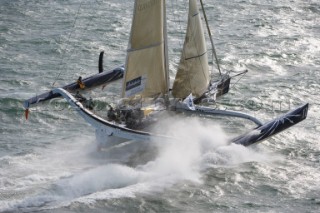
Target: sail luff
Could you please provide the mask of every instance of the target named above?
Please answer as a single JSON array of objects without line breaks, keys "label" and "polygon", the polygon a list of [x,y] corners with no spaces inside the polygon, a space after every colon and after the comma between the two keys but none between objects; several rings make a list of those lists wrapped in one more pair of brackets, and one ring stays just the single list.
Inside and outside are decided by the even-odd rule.
[{"label": "sail luff", "polygon": [[165,0],[135,0],[134,10],[130,36],[127,53],[126,66],[126,70],[123,83],[122,97],[133,97],[137,95],[144,97],[150,97],[167,93],[169,88],[168,84],[167,53],[166,43],[165,8]]},{"label": "sail luff", "polygon": [[182,53],[175,80],[173,86],[172,93],[175,98],[185,98],[191,93],[196,97],[202,96],[207,90],[210,82],[208,62],[206,44],[200,14],[198,9],[196,0],[189,0],[188,25]]},{"label": "sail luff", "polygon": [[165,70],[166,75],[166,79],[167,89],[166,94],[169,94],[170,81],[169,70],[169,66],[168,49],[168,36],[167,23],[166,6],[166,0],[162,0],[164,1],[164,7],[165,7],[163,11],[164,13],[164,26],[163,30],[164,36],[165,45],[164,43],[165,60],[165,66],[166,72]]}]

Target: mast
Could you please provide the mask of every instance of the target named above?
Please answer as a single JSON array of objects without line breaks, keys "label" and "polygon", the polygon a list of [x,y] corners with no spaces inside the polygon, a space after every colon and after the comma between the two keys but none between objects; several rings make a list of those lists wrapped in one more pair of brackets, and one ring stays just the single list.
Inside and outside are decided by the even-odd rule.
[{"label": "mast", "polygon": [[209,36],[212,48],[212,53],[216,63],[220,76],[221,77],[222,75],[218,59],[215,48],[213,41],[211,32],[209,26],[207,18],[204,7],[203,2],[204,1],[200,0],[201,5],[204,17],[206,24],[207,29]]},{"label": "mast", "polygon": [[168,37],[167,24],[166,7],[166,0],[162,0],[164,1],[164,11],[163,9],[164,16],[163,14],[164,20],[163,19],[164,25],[164,29],[163,27],[164,33],[163,31],[164,37],[164,45],[165,63],[166,74],[167,86],[167,90],[166,94],[169,94],[170,79],[169,72],[169,67],[168,50]]}]

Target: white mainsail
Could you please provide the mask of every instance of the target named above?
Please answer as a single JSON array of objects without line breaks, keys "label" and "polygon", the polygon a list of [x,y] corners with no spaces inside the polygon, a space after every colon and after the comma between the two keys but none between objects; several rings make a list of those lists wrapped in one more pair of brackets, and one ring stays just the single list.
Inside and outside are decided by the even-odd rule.
[{"label": "white mainsail", "polygon": [[200,14],[197,5],[197,0],[189,0],[189,6],[188,23],[187,30],[180,62],[173,86],[172,95],[176,98],[186,98],[191,92],[194,97],[200,97],[208,88],[210,80],[207,53],[206,44]]},{"label": "white mainsail", "polygon": [[167,62],[166,32],[165,11],[165,0],[135,0],[135,2],[131,32],[128,48],[124,78],[123,84],[122,97],[133,97],[136,95],[143,97],[151,97],[156,95],[169,93]]}]

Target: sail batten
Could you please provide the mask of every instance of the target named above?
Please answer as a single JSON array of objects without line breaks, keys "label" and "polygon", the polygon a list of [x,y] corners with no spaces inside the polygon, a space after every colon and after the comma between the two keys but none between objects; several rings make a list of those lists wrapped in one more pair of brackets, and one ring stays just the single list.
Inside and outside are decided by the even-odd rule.
[{"label": "sail batten", "polygon": [[186,98],[191,92],[195,97],[199,97],[203,95],[203,93],[207,91],[210,81],[208,62],[206,44],[200,14],[198,9],[196,0],[189,0],[189,4],[188,21],[187,31],[184,43],[180,61],[175,79],[173,86],[172,93],[175,98]]},{"label": "sail batten", "polygon": [[201,54],[190,57],[184,59],[184,60],[188,60],[201,57],[207,54],[207,51]]},{"label": "sail batten", "polygon": [[158,46],[163,45],[163,42],[159,42],[157,43],[156,43],[146,46],[135,49],[132,48],[127,50],[127,52],[131,52],[145,49],[152,48]]}]

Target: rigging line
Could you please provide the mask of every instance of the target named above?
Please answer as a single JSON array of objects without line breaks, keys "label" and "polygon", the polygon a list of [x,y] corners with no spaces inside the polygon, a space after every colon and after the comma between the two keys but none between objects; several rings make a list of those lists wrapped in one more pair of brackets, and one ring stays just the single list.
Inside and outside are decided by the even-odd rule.
[{"label": "rigging line", "polygon": [[230,89],[231,90],[235,87],[238,82],[247,74],[248,70],[246,70],[242,72],[230,77],[231,78],[233,78],[241,75],[241,77],[234,83]]},{"label": "rigging line", "polygon": [[[74,30],[76,24],[80,11],[81,8],[84,1],[85,0],[82,0],[79,7],[77,12],[76,15],[75,19],[73,23],[72,29]],[[55,79],[56,80],[52,83],[52,87],[54,87],[54,86],[61,74],[63,70],[61,68],[62,64],[64,60],[63,59],[65,58],[62,58],[60,65],[60,71]],[[67,42],[67,46],[69,42],[72,34],[73,32],[72,30],[69,34]],[[63,55],[60,56],[63,57]]]},{"label": "rigging line", "polygon": [[238,73],[232,76],[229,77],[232,78],[236,77],[240,75],[242,75],[248,72],[248,70],[243,70],[245,71],[237,72],[233,71],[229,71],[229,73],[233,72]]},{"label": "rigging line", "polygon": [[[83,25],[83,29],[83,31],[89,32],[89,27],[93,25],[92,24],[94,18],[93,16],[89,16],[88,19],[89,22],[88,23]],[[76,48],[74,46],[71,51],[73,52],[69,55],[71,56],[74,56]],[[73,77],[77,79],[80,76],[76,76],[77,74],[77,73],[73,73]],[[94,9],[94,4],[90,4],[91,9],[94,10],[95,8]],[[100,3],[96,0],[94,1],[98,4]],[[82,27],[81,25],[78,25],[78,29],[80,27]],[[83,74],[81,71],[80,74],[81,76],[81,72]],[[83,21],[84,23],[86,22],[84,21]],[[80,11],[80,8],[79,9]]]},{"label": "rigging line", "polygon": [[216,63],[220,76],[221,78],[222,76],[222,75],[218,59],[215,48],[213,41],[211,32],[209,26],[207,18],[204,7],[203,2],[204,1],[200,0],[201,5],[203,13],[207,28],[210,40],[212,47],[212,51],[215,58]]}]

